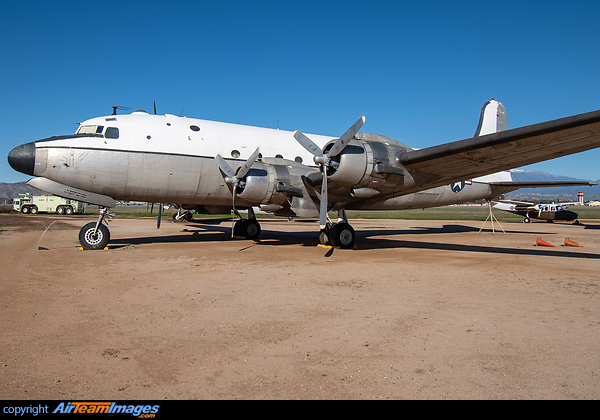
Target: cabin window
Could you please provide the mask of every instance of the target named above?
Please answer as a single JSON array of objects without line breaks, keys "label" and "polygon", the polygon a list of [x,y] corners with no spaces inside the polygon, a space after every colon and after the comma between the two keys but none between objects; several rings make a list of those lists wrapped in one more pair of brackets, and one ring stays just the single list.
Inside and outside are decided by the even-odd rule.
[{"label": "cabin window", "polygon": [[296,162],[301,164],[303,161],[302,157],[298,156],[295,158],[295,162]]},{"label": "cabin window", "polygon": [[240,153],[238,150],[232,150],[231,152],[231,156],[234,158],[239,158],[241,154]]},{"label": "cabin window", "polygon": [[119,137],[119,129],[115,127],[108,127],[107,129],[106,127],[105,138],[115,139],[118,139]]},{"label": "cabin window", "polygon": [[199,127],[195,125],[191,125],[190,128],[191,130],[196,132],[200,131],[200,128]]}]

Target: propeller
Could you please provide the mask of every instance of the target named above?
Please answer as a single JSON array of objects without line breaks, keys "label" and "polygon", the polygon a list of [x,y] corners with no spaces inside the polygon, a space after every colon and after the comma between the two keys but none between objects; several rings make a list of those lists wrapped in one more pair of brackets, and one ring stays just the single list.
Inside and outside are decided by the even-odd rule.
[{"label": "propeller", "polygon": [[331,158],[338,156],[349,142],[361,128],[365,121],[365,116],[362,116],[339,138],[329,150],[325,153],[309,138],[298,130],[294,131],[294,138],[308,151],[313,155],[313,161],[321,167],[322,177],[321,196],[320,201],[319,220],[321,229],[325,229],[327,222],[327,209],[328,205],[327,192],[327,168],[331,167]]},{"label": "propeller", "polygon": [[235,205],[235,198],[238,192],[238,188],[242,189],[245,185],[244,179],[248,173],[253,163],[259,155],[260,148],[257,148],[251,156],[235,171],[233,169],[220,154],[216,154],[215,158],[222,172],[225,176],[224,179],[226,183],[233,186],[232,193],[232,207],[234,215],[232,225],[232,238],[233,236],[233,224],[235,224],[235,215],[238,214]]}]

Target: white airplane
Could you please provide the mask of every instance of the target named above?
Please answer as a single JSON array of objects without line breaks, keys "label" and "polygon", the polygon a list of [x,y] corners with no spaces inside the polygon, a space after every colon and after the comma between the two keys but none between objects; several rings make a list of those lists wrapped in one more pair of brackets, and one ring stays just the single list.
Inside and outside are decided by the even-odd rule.
[{"label": "white airplane", "polygon": [[567,206],[577,204],[575,203],[562,203],[540,204],[507,200],[500,201],[496,201],[493,208],[524,216],[524,223],[530,223],[532,218],[544,220],[551,222],[556,220],[561,221],[574,221],[577,223],[578,214],[575,212],[567,209]]},{"label": "white airplane", "polygon": [[[348,222],[345,209],[383,210],[433,207],[495,197],[522,187],[540,186],[544,183],[514,183],[506,170],[600,146],[600,111],[588,113],[507,131],[505,106],[492,99],[483,106],[476,135],[472,138],[418,150],[385,136],[359,132],[366,118],[361,118],[339,138],[224,123],[137,111],[127,115],[112,115],[94,118],[81,123],[75,135],[52,137],[16,146],[8,155],[9,164],[16,170],[35,177],[27,184],[47,193],[99,205],[99,219],[82,227],[79,236],[82,246],[87,249],[103,249],[107,244],[111,234],[103,222],[113,216],[109,210],[117,200],[175,203],[186,209],[212,213],[234,212],[239,218],[234,227],[235,234],[255,240],[260,234],[260,226],[252,210],[253,206],[286,217],[320,217],[320,243],[349,248],[355,243],[355,232]],[[338,222],[329,219],[328,211],[338,211]],[[243,220],[237,209],[248,209],[248,217]],[[568,185],[589,185],[575,182]]]}]

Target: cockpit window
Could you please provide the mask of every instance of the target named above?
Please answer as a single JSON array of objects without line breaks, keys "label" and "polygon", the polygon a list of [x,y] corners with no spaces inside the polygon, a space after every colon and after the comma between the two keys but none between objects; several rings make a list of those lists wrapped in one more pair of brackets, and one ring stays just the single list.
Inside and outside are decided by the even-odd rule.
[{"label": "cockpit window", "polygon": [[106,130],[105,134],[105,138],[116,139],[120,138],[119,137],[119,129],[115,127],[107,127]]},{"label": "cockpit window", "polygon": [[81,125],[77,131],[76,134],[95,134],[97,129],[97,126],[95,125]]},{"label": "cockpit window", "polygon": [[77,131],[76,134],[102,134],[103,128],[104,130],[104,126],[98,125],[81,125]]}]

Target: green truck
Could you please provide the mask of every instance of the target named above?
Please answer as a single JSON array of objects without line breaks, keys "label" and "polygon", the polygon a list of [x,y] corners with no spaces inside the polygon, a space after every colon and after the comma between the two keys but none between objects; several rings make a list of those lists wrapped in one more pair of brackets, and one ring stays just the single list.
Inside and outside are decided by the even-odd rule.
[{"label": "green truck", "polygon": [[31,194],[20,194],[22,197],[13,199],[13,210],[26,214],[35,214],[39,212],[46,212],[66,215],[83,213],[85,209],[84,203],[75,200],[67,199],[56,196],[35,196]]}]

